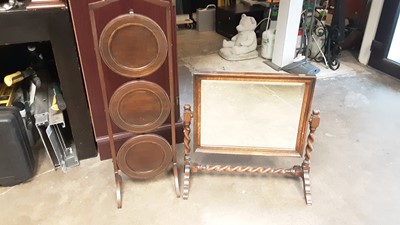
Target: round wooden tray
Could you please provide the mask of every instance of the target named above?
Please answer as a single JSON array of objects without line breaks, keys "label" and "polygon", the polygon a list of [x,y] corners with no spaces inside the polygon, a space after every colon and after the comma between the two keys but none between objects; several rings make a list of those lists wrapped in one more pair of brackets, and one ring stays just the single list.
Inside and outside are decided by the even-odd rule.
[{"label": "round wooden tray", "polygon": [[111,98],[109,106],[110,116],[115,124],[122,129],[136,133],[145,133],[153,130],[163,124],[170,114],[170,102],[167,93],[158,84],[147,81],[131,81],[119,87],[114,93]]},{"label": "round wooden tray", "polygon": [[166,169],[172,160],[172,149],[169,143],[162,137],[157,135],[151,134],[147,134],[134,137],[125,142],[121,147],[118,152],[117,157],[117,163],[120,170],[128,176],[132,178],[146,179],[154,177],[158,175]]},{"label": "round wooden tray", "polygon": [[154,72],[164,63],[168,50],[167,40],[163,31],[158,24],[148,17],[138,14],[134,14],[132,13],[119,16],[110,21],[105,27],[102,32],[99,41],[99,45],[100,53],[104,62],[111,70],[120,75],[133,78],[146,76]]}]

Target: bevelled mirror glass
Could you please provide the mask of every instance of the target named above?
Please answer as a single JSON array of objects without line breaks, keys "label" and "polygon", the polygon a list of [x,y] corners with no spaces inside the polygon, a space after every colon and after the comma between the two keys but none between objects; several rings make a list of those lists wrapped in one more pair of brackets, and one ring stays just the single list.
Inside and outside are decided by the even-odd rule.
[{"label": "bevelled mirror glass", "polygon": [[308,119],[310,112],[312,93],[314,89],[315,77],[311,76],[286,74],[234,73],[204,73],[195,75],[195,92],[194,101],[196,108],[194,115],[194,131],[195,151],[200,152],[230,154],[240,154],[282,156],[301,156],[304,148]]}]

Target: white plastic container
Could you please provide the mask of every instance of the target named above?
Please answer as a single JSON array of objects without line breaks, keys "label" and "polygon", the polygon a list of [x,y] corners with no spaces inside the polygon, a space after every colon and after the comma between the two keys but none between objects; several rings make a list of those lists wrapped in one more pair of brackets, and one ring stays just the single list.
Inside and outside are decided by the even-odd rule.
[{"label": "white plastic container", "polygon": [[[317,55],[319,56],[317,57],[322,57],[322,54],[321,54],[318,55],[320,47],[323,52],[325,48],[324,49],[325,38],[323,37],[314,36],[315,39],[312,40],[310,48],[310,56],[308,57],[313,58],[317,56]],[[319,45],[319,48],[318,47]]]},{"label": "white plastic container", "polygon": [[[311,41],[310,52],[310,56],[308,57],[312,58],[316,57],[318,55],[317,59],[318,58],[322,58],[323,57],[321,53],[320,52],[320,48],[323,52],[325,48],[325,43],[326,39],[325,38],[325,34],[327,37],[327,32],[326,34],[324,33],[328,31],[325,29],[324,29],[322,25],[318,25],[320,26],[317,26],[314,33],[313,32],[313,37]],[[319,56],[318,54],[319,52]]]},{"label": "white plastic container", "polygon": [[302,31],[303,30],[299,29],[297,38],[296,47],[296,52],[301,48],[302,44]]},{"label": "white plastic container", "polygon": [[208,4],[206,8],[202,9],[197,9],[196,13],[197,23],[197,29],[199,32],[208,31],[214,31],[215,29],[215,21],[216,5],[212,4]]},{"label": "white plastic container", "polygon": [[274,44],[275,40],[275,34],[276,30],[274,29],[268,29],[262,33],[262,38],[261,55],[262,57],[268,59],[272,59],[273,53]]}]

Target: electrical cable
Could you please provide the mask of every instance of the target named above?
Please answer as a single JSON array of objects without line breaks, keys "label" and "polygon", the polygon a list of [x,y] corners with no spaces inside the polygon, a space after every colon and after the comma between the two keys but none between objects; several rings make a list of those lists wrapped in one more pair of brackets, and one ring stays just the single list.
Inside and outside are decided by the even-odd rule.
[{"label": "electrical cable", "polygon": [[263,19],[256,25],[256,30],[257,28],[257,27],[261,25],[264,21],[268,20],[267,23],[266,29],[268,29],[270,24],[271,19],[271,15],[272,9],[271,6],[269,12],[268,17],[267,17]]}]

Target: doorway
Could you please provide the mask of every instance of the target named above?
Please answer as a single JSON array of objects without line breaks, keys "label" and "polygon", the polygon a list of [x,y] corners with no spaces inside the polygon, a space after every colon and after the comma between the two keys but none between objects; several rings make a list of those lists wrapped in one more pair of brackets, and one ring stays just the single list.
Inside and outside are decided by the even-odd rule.
[{"label": "doorway", "polygon": [[397,62],[395,63],[400,63],[400,21],[398,18],[395,29],[395,30],[391,44],[389,48],[388,59]]},{"label": "doorway", "polygon": [[400,79],[400,23],[399,18],[400,6],[400,2],[397,0],[386,0],[384,3],[375,38],[373,41],[371,49],[371,56],[368,64],[373,67],[381,71],[396,77]]}]

